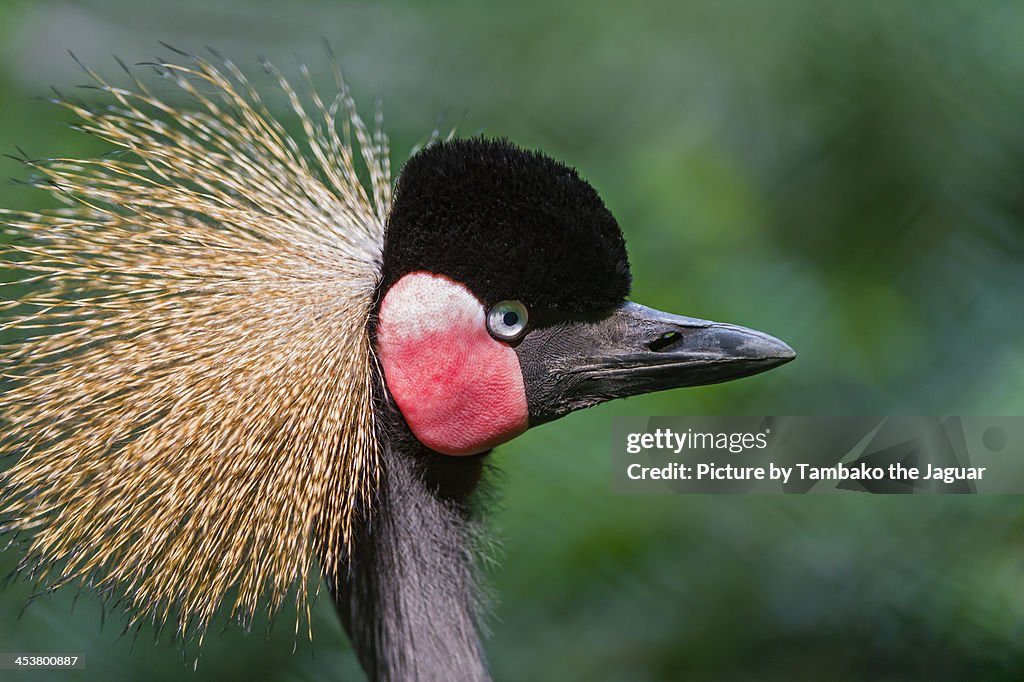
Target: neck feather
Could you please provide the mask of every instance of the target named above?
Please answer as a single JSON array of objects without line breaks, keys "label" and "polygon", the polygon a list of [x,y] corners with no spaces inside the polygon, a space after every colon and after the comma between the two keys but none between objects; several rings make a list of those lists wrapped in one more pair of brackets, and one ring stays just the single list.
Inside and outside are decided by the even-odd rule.
[{"label": "neck feather", "polygon": [[335,605],[360,660],[371,680],[490,680],[477,631],[477,606],[473,568],[474,540],[478,532],[470,516],[469,498],[477,484],[483,464],[483,456],[454,458],[433,453],[418,443],[398,416],[383,435],[381,482],[377,498],[362,518],[353,553],[335,595]]}]

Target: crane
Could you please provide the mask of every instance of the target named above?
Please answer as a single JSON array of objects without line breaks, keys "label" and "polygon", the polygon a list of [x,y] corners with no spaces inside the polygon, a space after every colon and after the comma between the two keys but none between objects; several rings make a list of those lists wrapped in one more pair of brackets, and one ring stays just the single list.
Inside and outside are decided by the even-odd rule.
[{"label": "crane", "polygon": [[40,186],[64,204],[55,210],[0,212],[15,292],[2,306],[7,316],[3,366],[11,385],[0,398],[3,452],[17,459],[1,476],[3,531],[20,543],[20,571],[52,587],[84,583],[125,604],[131,622],[173,623],[179,636],[200,635],[223,610],[246,628],[260,609],[276,613],[293,597],[299,620],[311,601],[309,576],[321,575],[364,669],[372,680],[481,680],[489,678],[477,628],[474,558],[478,511],[474,496],[490,450],[533,427],[614,398],[736,379],[773,368],[795,357],[785,342],[749,328],[663,313],[629,301],[631,274],[622,231],[596,192],[574,169],[540,152],[486,137],[436,139],[407,159],[392,189],[388,143],[379,118],[371,131],[340,77],[334,99],[294,87],[270,63],[263,66],[278,82],[301,127],[292,134],[271,114],[260,93],[231,61],[218,57],[161,61],[155,70],[194,101],[187,109],[168,103],[137,78],[122,88],[87,70],[109,103],[98,107],[58,96],[83,130],[112,144],[118,153],[91,159],[25,159]]}]

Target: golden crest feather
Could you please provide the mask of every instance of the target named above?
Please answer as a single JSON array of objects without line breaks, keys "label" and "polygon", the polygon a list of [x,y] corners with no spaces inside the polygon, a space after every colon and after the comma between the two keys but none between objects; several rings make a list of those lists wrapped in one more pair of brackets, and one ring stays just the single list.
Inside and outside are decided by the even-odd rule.
[{"label": "golden crest feather", "polygon": [[[300,612],[308,605],[307,576],[321,560],[325,576],[338,575],[359,500],[376,489],[378,460],[372,399],[376,368],[367,328],[392,190],[387,142],[378,119],[372,133],[362,121],[339,74],[337,95],[325,104],[311,84],[300,95],[273,66],[266,64],[302,126],[294,137],[270,114],[258,92],[233,64],[196,58],[152,66],[193,101],[187,111],[160,98],[139,81],[124,89],[87,70],[110,104],[100,109],[60,98],[81,129],[114,145],[115,153],[99,158],[26,161],[64,208],[39,212],[0,212],[7,264],[16,281],[5,283],[2,362],[5,386],[0,402],[2,453],[17,459],[0,477],[5,530],[26,544],[21,570],[51,586],[80,581],[124,596],[132,617],[178,623],[179,632],[203,632],[222,603],[246,624],[261,607],[274,614],[294,589]],[[357,163],[366,170],[367,186],[358,178]]]}]

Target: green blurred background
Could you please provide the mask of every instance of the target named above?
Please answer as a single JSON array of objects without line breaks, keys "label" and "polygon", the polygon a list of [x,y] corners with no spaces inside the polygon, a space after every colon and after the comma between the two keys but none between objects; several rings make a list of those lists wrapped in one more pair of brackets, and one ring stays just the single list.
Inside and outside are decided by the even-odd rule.
[{"label": "green blurred background", "polygon": [[[297,54],[328,81],[328,62],[318,41],[330,40],[366,113],[381,96],[397,164],[438,122],[538,147],[574,165],[597,187],[625,230],[633,264],[636,300],[661,309],[749,325],[779,336],[799,351],[798,361],[778,371],[727,385],[679,391],[612,403],[529,433],[495,453],[500,501],[492,516],[502,567],[489,571],[494,600],[487,650],[497,680],[773,680],[1024,679],[1024,497],[867,497],[615,496],[610,491],[610,416],[621,414],[1024,414],[1024,6],[1014,2],[838,2],[480,3],[144,0],[1,0],[0,11],[0,151],[36,155],[93,155],[105,147],[67,128],[65,112],[35,99],[52,85],[68,91],[87,80],[65,51],[116,78],[115,54],[132,63],[170,54],[157,41],[195,52],[211,44],[254,74],[261,54],[294,73]],[[361,679],[328,601],[315,605],[315,643],[295,639],[287,612],[274,627],[209,633],[194,675],[191,655],[147,628],[123,636],[116,612],[102,621],[97,598],[68,590],[36,600],[18,618],[32,587],[17,581],[0,593],[0,651],[81,652],[89,668],[66,679]],[[0,187],[0,205],[21,208],[49,205],[43,194],[10,182]],[[25,168],[3,158],[0,177],[25,178]],[[10,552],[0,556],[4,573],[16,561]]]}]

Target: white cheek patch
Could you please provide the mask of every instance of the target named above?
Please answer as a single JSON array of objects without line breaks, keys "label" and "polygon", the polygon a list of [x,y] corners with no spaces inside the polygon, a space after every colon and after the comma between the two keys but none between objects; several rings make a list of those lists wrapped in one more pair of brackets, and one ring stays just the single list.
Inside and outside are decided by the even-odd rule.
[{"label": "white cheek patch", "polygon": [[378,330],[378,336],[400,337],[409,342],[452,329],[471,329],[485,324],[485,312],[481,303],[463,286],[440,276],[423,273],[413,273],[404,277],[389,290],[382,305]]},{"label": "white cheek patch", "polygon": [[521,369],[515,352],[511,347],[492,338],[487,331],[484,306],[466,287],[443,277],[426,273],[410,273],[390,288],[381,305],[377,331],[378,349],[388,388],[415,436],[432,450],[451,455],[468,455],[485,451],[525,431],[528,425],[528,411]]}]

